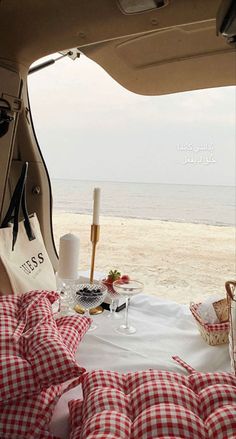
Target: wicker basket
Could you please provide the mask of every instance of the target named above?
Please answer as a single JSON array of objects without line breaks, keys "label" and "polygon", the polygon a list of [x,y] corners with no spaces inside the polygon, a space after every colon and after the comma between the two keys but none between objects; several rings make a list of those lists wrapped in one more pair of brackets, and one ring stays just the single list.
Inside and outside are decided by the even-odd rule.
[{"label": "wicker basket", "polygon": [[191,304],[190,306],[190,310],[192,314],[196,321],[199,330],[202,337],[209,345],[213,346],[228,343],[229,329],[229,322],[212,324],[205,323],[202,319],[198,313],[198,309],[200,305],[201,304]]}]

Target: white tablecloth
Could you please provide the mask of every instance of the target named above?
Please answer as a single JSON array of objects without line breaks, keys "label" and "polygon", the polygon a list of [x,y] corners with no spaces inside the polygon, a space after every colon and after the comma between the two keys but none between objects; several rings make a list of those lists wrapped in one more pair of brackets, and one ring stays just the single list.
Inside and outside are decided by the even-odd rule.
[{"label": "white tablecloth", "polygon": [[[213,371],[230,371],[229,345],[210,346],[202,339],[187,305],[182,305],[152,296],[140,295],[132,298],[130,305],[130,320],[137,329],[135,334],[126,336],[117,333],[113,330],[123,322],[119,320],[113,321],[107,318],[108,310],[93,318],[99,326],[94,332],[87,333],[79,346],[76,357],[80,365],[89,370],[98,369],[111,370],[123,372],[148,369],[149,368],[170,370],[186,374],[187,372],[171,359],[172,355],[177,355],[197,370],[202,372]],[[79,386],[64,395],[57,404],[51,424],[51,432],[64,439],[68,437],[68,409],[67,405],[69,400],[81,397],[81,388]],[[118,313],[124,318],[124,310]]]}]

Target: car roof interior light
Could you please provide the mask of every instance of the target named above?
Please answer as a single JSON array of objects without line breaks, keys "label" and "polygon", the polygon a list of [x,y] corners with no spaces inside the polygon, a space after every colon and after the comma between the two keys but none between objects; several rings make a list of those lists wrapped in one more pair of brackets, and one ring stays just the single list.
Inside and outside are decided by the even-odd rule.
[{"label": "car roof interior light", "polygon": [[118,3],[122,12],[126,14],[133,14],[145,12],[160,8],[165,6],[168,4],[168,0],[118,0]]}]

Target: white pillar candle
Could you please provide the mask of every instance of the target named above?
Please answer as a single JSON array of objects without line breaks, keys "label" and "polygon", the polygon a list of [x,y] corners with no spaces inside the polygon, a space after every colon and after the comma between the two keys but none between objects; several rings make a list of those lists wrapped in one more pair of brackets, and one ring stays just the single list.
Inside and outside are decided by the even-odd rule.
[{"label": "white pillar candle", "polygon": [[99,188],[95,188],[94,190],[93,197],[94,201],[93,210],[93,224],[95,225],[99,225],[99,221],[100,205],[101,189]]},{"label": "white pillar candle", "polygon": [[64,279],[74,279],[78,278],[79,253],[80,241],[78,237],[70,233],[65,235],[60,238],[59,251],[59,263],[58,274],[59,278]]}]

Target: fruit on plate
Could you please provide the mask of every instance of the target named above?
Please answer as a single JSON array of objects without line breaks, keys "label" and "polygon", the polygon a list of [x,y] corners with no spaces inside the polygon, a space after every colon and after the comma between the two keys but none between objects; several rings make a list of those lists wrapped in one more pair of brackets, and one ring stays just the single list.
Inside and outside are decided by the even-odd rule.
[{"label": "fruit on plate", "polygon": [[110,270],[106,278],[104,279],[102,279],[102,283],[106,285],[108,289],[108,292],[114,292],[112,285],[114,281],[121,279],[123,282],[129,282],[129,278],[130,279],[128,275],[121,275],[121,273],[117,270]]}]

